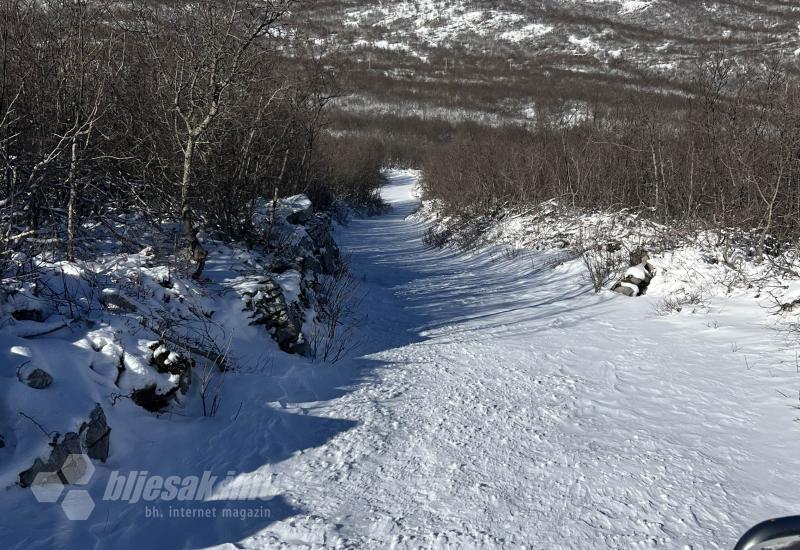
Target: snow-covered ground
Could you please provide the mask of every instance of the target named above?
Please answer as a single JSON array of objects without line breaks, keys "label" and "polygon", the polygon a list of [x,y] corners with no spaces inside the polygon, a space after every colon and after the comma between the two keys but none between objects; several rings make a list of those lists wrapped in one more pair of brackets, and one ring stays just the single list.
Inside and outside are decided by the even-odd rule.
[{"label": "snow-covered ground", "polygon": [[235,472],[233,484],[268,486],[270,518],[226,519],[147,519],[143,503],[101,502],[86,522],[66,521],[56,506],[37,503],[28,491],[13,486],[0,494],[0,541],[10,548],[277,548],[694,548],[730,548],[740,534],[762,519],[798,512],[800,438],[797,434],[798,381],[794,351],[751,297],[711,298],[703,312],[660,316],[658,291],[637,299],[590,291],[577,261],[550,268],[546,251],[505,255],[497,247],[470,253],[426,247],[421,240],[427,223],[408,216],[418,207],[415,172],[392,172],[383,196],[394,208],[384,216],[354,219],[336,235],[365,291],[355,357],[329,368],[278,354],[269,366],[257,362],[226,380],[225,408],[216,418],[145,417],[122,449],[116,447],[87,490],[101,497],[111,470],[146,470],[163,475]]},{"label": "snow-covered ground", "polygon": [[335,401],[317,404],[318,415],[357,420],[357,425],[328,444],[279,465],[281,484],[308,513],[274,525],[244,545],[310,542],[377,547],[472,547],[479,546],[551,548],[729,548],[746,528],[760,520],[797,511],[796,493],[800,485],[796,415],[786,397],[800,381],[783,337],[767,326],[766,315],[747,298],[713,303],[709,314],[658,317],[656,295],[635,299],[588,292],[576,264],[537,270],[535,254],[508,259],[489,250],[471,254],[425,248],[419,240],[425,225],[405,219],[416,207],[413,173],[397,173],[384,195],[395,206],[392,215],[356,221],[340,238],[369,287],[371,353],[364,359],[376,363],[375,379]]}]

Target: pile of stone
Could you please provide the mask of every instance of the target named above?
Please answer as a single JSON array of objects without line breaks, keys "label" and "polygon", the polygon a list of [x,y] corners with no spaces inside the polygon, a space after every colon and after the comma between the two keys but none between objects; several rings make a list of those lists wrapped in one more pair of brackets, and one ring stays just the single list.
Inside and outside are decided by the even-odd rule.
[{"label": "pile of stone", "polygon": [[630,266],[627,270],[623,278],[612,287],[612,291],[631,297],[640,296],[646,293],[648,286],[657,273],[650,261],[649,255],[643,251],[639,250],[631,253]]},{"label": "pile of stone", "polygon": [[281,287],[270,277],[265,277],[257,283],[256,288],[247,290],[243,293],[245,300],[245,310],[251,312],[250,324],[264,326],[273,336],[281,349],[288,353],[303,355],[307,352],[307,345],[302,336],[301,330],[302,324],[302,315],[298,308],[287,306]]}]

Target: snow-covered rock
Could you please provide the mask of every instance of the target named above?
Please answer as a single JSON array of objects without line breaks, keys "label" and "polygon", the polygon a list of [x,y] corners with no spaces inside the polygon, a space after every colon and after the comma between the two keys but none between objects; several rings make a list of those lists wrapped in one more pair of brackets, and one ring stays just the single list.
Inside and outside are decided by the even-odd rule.
[{"label": "snow-covered rock", "polygon": [[645,293],[655,275],[655,269],[649,262],[649,257],[643,253],[633,253],[632,258],[643,261],[628,268],[622,280],[615,284],[612,288],[613,291],[627,296],[639,296]]}]

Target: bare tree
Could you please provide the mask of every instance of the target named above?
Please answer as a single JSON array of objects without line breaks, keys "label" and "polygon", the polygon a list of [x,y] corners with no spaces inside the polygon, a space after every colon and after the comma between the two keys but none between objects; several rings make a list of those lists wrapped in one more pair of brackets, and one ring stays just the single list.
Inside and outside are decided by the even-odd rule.
[{"label": "bare tree", "polygon": [[209,130],[230,105],[233,90],[252,75],[253,67],[261,64],[276,30],[276,25],[289,11],[293,0],[272,0],[260,3],[232,0],[221,2],[208,0],[188,5],[168,6],[148,4],[146,0],[136,5],[139,21],[147,39],[148,53],[157,63],[159,83],[164,94],[162,106],[182,155],[179,189],[179,210],[184,234],[197,267],[193,277],[200,278],[208,254],[198,237],[199,230],[192,207],[193,171],[198,147]]}]

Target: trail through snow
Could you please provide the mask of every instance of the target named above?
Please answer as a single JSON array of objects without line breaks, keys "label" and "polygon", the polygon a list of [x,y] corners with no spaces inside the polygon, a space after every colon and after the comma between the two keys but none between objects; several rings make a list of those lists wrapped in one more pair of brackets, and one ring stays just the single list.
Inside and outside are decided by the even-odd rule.
[{"label": "trail through snow", "polygon": [[[552,254],[528,251],[510,259],[499,246],[472,253],[426,247],[421,240],[426,224],[408,217],[417,207],[415,172],[392,172],[383,194],[394,209],[386,215],[354,219],[336,232],[364,292],[356,356],[329,368],[277,352],[262,328],[247,326],[237,295],[217,316],[231,328],[237,371],[226,378],[221,412],[214,418],[195,417],[180,408],[162,415],[145,414],[124,398],[115,404],[99,388],[89,387],[104,404],[113,430],[110,456],[85,488],[97,505],[87,522],[67,521],[57,504],[37,503],[30,490],[11,486],[0,491],[0,546],[13,549],[272,548],[532,548],[537,549],[730,548],[739,534],[762,519],[800,512],[800,453],[795,394],[799,378],[794,353],[750,297],[714,302],[709,313],[657,316],[657,295],[633,299],[590,291],[577,261],[552,268]],[[136,471],[162,476],[234,475],[234,485],[258,487],[269,481],[268,518],[152,518],[147,502],[102,500],[110,475]],[[94,375],[73,343],[84,335],[64,331],[29,343],[63,361],[63,384],[70,369],[83,378]],[[206,268],[212,285],[230,276],[235,259],[217,253]],[[243,507],[233,499],[199,503],[205,509]],[[198,503],[158,502],[162,514]]]},{"label": "trail through snow", "polygon": [[733,301],[707,315],[656,316],[651,298],[627,299],[608,293],[590,294],[577,266],[551,269],[535,254],[510,259],[489,250],[472,254],[428,248],[420,240],[425,225],[406,219],[417,206],[414,172],[393,172],[383,195],[394,211],[384,216],[355,220],[337,236],[367,288],[364,361],[374,363],[373,379],[337,399],[308,406],[318,415],[352,420],[358,424],[323,445],[275,465],[282,494],[305,512],[276,523],[243,543],[244,547],[311,545],[370,547],[693,548],[730,548],[744,529],[769,516],[797,513],[800,474],[795,416],[775,389],[797,381],[793,371],[779,370],[782,338],[758,321],[746,305]]}]

